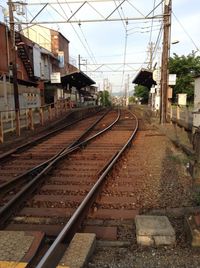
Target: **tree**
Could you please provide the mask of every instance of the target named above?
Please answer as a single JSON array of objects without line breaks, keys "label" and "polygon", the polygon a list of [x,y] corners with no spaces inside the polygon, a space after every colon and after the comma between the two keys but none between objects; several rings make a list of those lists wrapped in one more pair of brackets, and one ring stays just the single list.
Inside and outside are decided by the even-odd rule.
[{"label": "tree", "polygon": [[195,53],[193,52],[187,56],[181,55],[183,56],[178,56],[178,55],[174,53],[172,58],[170,56],[169,63],[169,73],[172,73],[177,75],[177,79],[176,84],[173,88],[173,100],[175,99],[177,94],[180,93],[187,93],[187,97],[188,101],[193,101],[194,95],[194,76],[200,73],[200,57],[198,56],[195,57]]},{"label": "tree", "polygon": [[142,103],[148,103],[149,93],[149,89],[147,87],[140,85],[136,85],[138,86],[135,86],[134,96],[138,98],[141,102]]},{"label": "tree", "polygon": [[102,91],[99,92],[100,100],[101,105],[106,106],[111,106],[110,95],[108,91],[106,90]]},{"label": "tree", "polygon": [[129,99],[129,103],[135,103],[136,101],[134,96],[130,96]]}]

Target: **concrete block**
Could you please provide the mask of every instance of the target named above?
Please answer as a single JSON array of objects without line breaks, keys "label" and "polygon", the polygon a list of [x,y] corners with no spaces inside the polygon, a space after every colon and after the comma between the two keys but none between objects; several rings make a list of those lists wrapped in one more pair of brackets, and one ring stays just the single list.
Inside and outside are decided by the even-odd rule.
[{"label": "concrete block", "polygon": [[175,244],[175,236],[154,236],[155,245],[157,246],[164,245],[171,245]]},{"label": "concrete block", "polygon": [[167,217],[165,216],[161,216],[141,215],[137,215],[135,219],[136,227],[136,234],[137,242],[139,245],[146,246],[150,246],[154,245],[158,246],[163,245],[171,245],[175,243],[175,232]]},{"label": "concrete block", "polygon": [[185,224],[184,226],[188,241],[190,242],[191,246],[196,247],[200,247],[200,218],[199,220],[200,215],[197,215],[195,216],[192,215],[190,216],[185,217]]},{"label": "concrete block", "polygon": [[152,237],[151,236],[147,236],[137,235],[137,242],[139,245],[146,246],[152,246],[154,245],[154,241]]},{"label": "concrete block", "polygon": [[94,250],[96,242],[96,235],[92,233],[76,233],[65,253],[59,264],[56,268],[82,268],[87,263],[89,258],[92,254]]}]

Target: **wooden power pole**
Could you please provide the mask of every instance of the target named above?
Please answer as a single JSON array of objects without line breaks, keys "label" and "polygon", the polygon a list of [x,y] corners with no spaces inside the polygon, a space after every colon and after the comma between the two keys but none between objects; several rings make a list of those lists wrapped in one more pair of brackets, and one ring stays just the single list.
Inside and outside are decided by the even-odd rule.
[{"label": "wooden power pole", "polygon": [[10,27],[11,45],[11,54],[12,72],[13,80],[14,98],[15,109],[16,119],[16,131],[17,135],[20,135],[19,110],[19,95],[18,90],[17,71],[16,54],[15,35],[14,22],[13,9],[13,5],[12,0],[10,0],[8,1],[9,9],[9,15]]},{"label": "wooden power pole", "polygon": [[161,97],[160,116],[160,123],[163,124],[167,122],[167,112],[168,98],[167,94],[168,88],[168,64],[170,45],[170,41],[171,21],[171,12],[172,0],[165,0],[164,3],[164,27],[163,44],[162,57],[161,76]]}]

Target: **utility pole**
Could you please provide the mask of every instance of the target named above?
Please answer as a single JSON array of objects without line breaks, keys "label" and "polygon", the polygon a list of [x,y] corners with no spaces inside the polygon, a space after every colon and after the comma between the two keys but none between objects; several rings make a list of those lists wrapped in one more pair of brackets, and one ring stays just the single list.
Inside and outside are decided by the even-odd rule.
[{"label": "utility pole", "polygon": [[19,97],[18,88],[17,73],[16,54],[15,35],[14,25],[13,6],[12,0],[10,0],[8,1],[9,9],[9,17],[10,27],[11,45],[11,54],[12,72],[13,80],[14,98],[15,109],[16,119],[16,131],[17,135],[20,135],[19,114]]},{"label": "utility pole", "polygon": [[150,42],[149,45],[149,70],[152,70],[153,58],[153,49],[154,45],[153,42]]},{"label": "utility pole", "polygon": [[164,23],[164,27],[163,44],[162,57],[161,76],[161,97],[160,116],[160,123],[163,124],[167,122],[167,106],[168,98],[167,94],[168,88],[168,62],[170,46],[170,40],[171,20],[171,14],[172,0],[165,0],[164,3],[164,18],[163,16]]},{"label": "utility pole", "polygon": [[80,53],[78,56],[78,66],[79,70],[81,70],[80,65],[81,67],[80,59],[81,61]]},{"label": "utility pole", "polygon": [[126,106],[130,105],[129,104],[129,82],[130,76],[128,73],[127,80],[127,91],[126,102]]}]

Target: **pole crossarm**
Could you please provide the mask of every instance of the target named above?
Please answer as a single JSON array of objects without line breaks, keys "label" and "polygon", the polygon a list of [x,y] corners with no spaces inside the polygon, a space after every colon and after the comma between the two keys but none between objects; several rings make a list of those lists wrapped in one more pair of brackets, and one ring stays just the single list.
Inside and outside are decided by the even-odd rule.
[{"label": "pole crossarm", "polygon": [[[86,23],[103,22],[108,22],[125,21],[129,21],[144,20],[144,18],[142,17],[127,17],[126,19],[116,18],[110,18],[106,20],[107,19],[91,19],[85,20],[87,19],[79,20],[69,20],[71,21],[66,20],[46,21],[42,21],[34,22],[34,23],[22,21],[20,22],[16,22],[12,21],[10,22],[11,24],[15,23],[17,25],[19,24],[24,25],[28,25],[33,24],[31,25],[46,24],[51,24],[74,23],[80,24],[81,23]],[[163,15],[155,15],[157,16],[149,17],[145,18],[145,20],[149,20],[163,18]]]},{"label": "pole crossarm", "polygon": [[[26,2],[28,3],[27,4],[31,6],[40,5],[45,5],[46,3],[51,4],[58,4],[58,2],[56,1],[45,1],[35,2],[30,0]],[[85,0],[77,0],[73,1],[59,1],[60,4],[81,4],[85,2]],[[87,0],[86,2],[90,3],[101,2],[113,2],[113,0]],[[119,4],[121,2],[124,2],[124,0],[118,0]]]},{"label": "pole crossarm", "polygon": [[105,20],[107,21],[109,17],[113,16],[111,15],[115,13],[114,12],[127,0],[123,0],[111,13],[107,16]]},{"label": "pole crossarm", "polygon": [[38,15],[45,9],[48,4],[47,2],[42,8],[33,18],[30,22],[31,23],[35,20]]},{"label": "pole crossarm", "polygon": [[71,22],[70,19],[75,16],[75,14],[88,2],[86,1],[84,2],[83,3],[72,15],[71,15],[67,21],[67,22]]},{"label": "pole crossarm", "polygon": [[[98,63],[100,64],[96,63],[95,64],[93,63],[88,63],[87,65],[91,66],[92,65],[98,66],[98,65],[102,66],[109,65],[122,65],[125,63],[120,62],[122,63],[119,63],[115,62],[117,63],[113,62],[114,63],[111,62],[107,63],[109,62],[105,63]],[[138,65],[142,64],[145,64],[149,62],[128,62],[126,63],[124,64],[126,65],[135,65],[140,64]]]},{"label": "pole crossarm", "polygon": [[[122,70],[100,70],[94,71],[96,70],[91,70],[85,71],[84,69],[84,73],[122,73]],[[124,70],[123,71],[123,72],[127,72],[131,73],[132,76],[133,71],[138,71],[138,69],[126,69]]]}]

